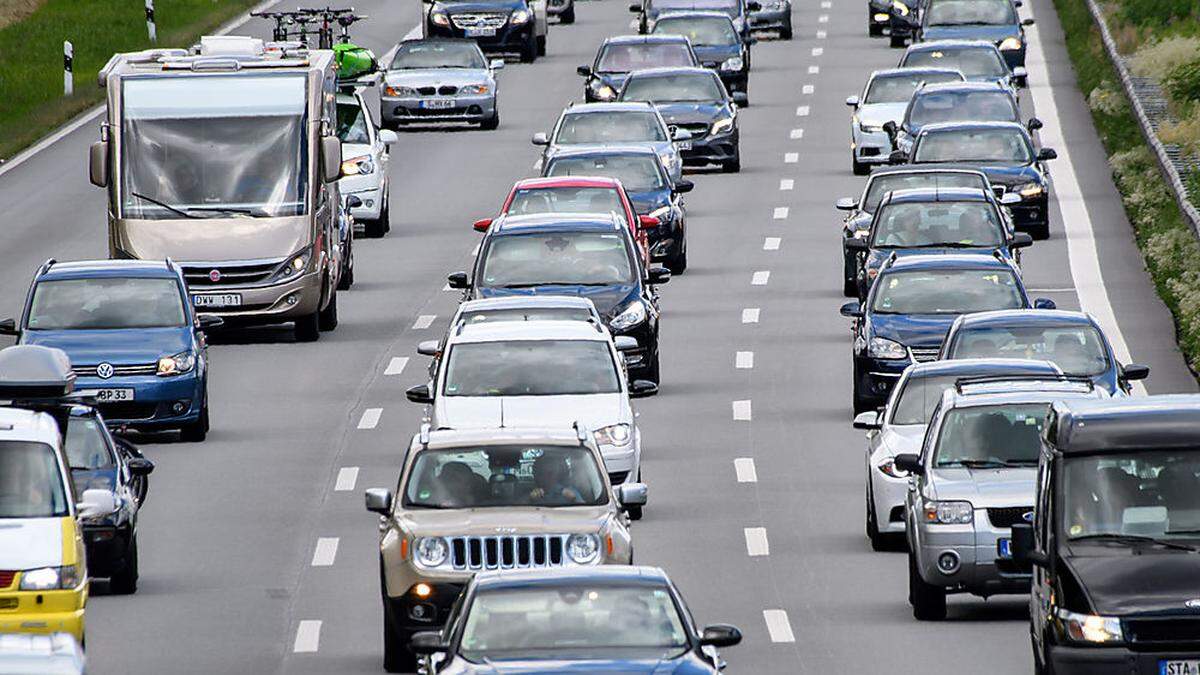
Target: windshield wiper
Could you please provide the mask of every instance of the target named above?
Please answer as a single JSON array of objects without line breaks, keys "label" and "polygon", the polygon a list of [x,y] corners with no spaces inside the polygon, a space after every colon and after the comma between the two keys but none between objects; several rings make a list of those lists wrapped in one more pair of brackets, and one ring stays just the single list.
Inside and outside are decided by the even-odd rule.
[{"label": "windshield wiper", "polygon": [[989,460],[977,460],[965,459],[963,460],[955,460],[947,462],[942,462],[937,465],[940,467],[961,466],[970,469],[1000,468],[1006,466],[1004,462]]},{"label": "windshield wiper", "polygon": [[189,212],[207,212],[230,213],[242,214],[253,217],[257,214],[262,214],[263,211],[242,207],[215,206],[217,207],[190,207],[186,209]]},{"label": "windshield wiper", "polygon": [[186,210],[136,192],[131,192],[130,194],[135,197],[144,200],[161,207],[187,218],[199,218],[191,214]]},{"label": "windshield wiper", "polygon": [[1111,541],[1132,544],[1151,544],[1173,549],[1194,552],[1200,550],[1192,546],[1143,535],[1112,533],[1098,533],[1073,537],[1069,537],[1070,541],[1079,541],[1092,540]]},{"label": "windshield wiper", "polygon": [[532,282],[526,283],[504,284],[500,285],[501,288],[527,288],[558,285],[585,286],[607,286],[612,284],[605,282],[586,282],[564,281],[547,281],[543,282]]}]

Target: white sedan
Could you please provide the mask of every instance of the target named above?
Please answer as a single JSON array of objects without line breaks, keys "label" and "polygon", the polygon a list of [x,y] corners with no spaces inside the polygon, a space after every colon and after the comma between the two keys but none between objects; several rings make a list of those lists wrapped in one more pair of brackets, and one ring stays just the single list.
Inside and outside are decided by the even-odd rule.
[{"label": "white sedan", "polygon": [[357,196],[361,204],[350,209],[355,221],[363,225],[365,235],[370,238],[383,237],[390,229],[390,183],[388,175],[389,147],[399,139],[394,131],[379,128],[371,116],[361,94],[356,92],[337,94],[337,133],[342,142],[342,176],[339,185],[342,196]]}]

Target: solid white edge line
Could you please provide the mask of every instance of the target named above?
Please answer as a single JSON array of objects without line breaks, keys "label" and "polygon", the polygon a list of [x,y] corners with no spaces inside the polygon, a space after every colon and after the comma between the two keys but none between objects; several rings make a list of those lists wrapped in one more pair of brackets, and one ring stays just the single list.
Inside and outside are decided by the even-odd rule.
[{"label": "solid white edge line", "polygon": [[747,458],[736,458],[734,461],[735,472],[739,483],[757,483],[757,475],[755,463],[753,458]]},{"label": "solid white edge line", "polygon": [[293,653],[316,653],[319,649],[320,632],[322,623],[320,620],[301,620],[298,626],[294,642],[293,649]]},{"label": "solid white edge line", "polygon": [[752,369],[754,366],[754,351],[738,351],[735,355],[735,367],[738,369]]},{"label": "solid white edge line", "polygon": [[751,400],[735,400],[732,403],[733,420],[738,421],[752,421],[752,407]]},{"label": "solid white edge line", "polygon": [[765,556],[769,555],[769,544],[766,529],[762,527],[756,527],[752,528],[744,528],[744,533],[748,555],[752,557]]},{"label": "solid white edge line", "polygon": [[777,643],[792,643],[796,641],[786,611],[779,609],[768,609],[763,611],[763,614],[771,641]]},{"label": "solid white edge line", "polygon": [[758,323],[760,316],[760,308],[746,308],[742,310],[742,323]]},{"label": "solid white edge line", "polygon": [[409,357],[392,357],[383,374],[389,376],[399,375],[402,373],[409,361]]},{"label": "solid white edge line", "polygon": [[339,544],[339,538],[335,537],[320,537],[317,541],[311,562],[311,567],[325,567],[332,566],[335,562]]},{"label": "solid white edge line", "polygon": [[335,482],[334,491],[350,491],[354,490],[359,472],[359,467],[354,466],[350,467],[343,467],[339,469]]},{"label": "solid white edge line", "polygon": [[357,427],[359,429],[367,430],[376,428],[380,420],[383,410],[382,408],[367,408],[362,414]]}]

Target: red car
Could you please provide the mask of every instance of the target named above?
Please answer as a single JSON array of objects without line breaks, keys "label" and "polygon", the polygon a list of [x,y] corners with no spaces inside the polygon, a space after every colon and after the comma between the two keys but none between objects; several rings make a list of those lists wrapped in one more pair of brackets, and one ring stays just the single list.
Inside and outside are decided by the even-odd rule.
[{"label": "red car", "polygon": [[[533,178],[521,180],[515,184],[502,205],[499,216],[551,213],[615,213],[627,223],[643,254],[643,262],[648,266],[650,262],[648,240],[645,230],[659,227],[659,220],[653,216],[637,215],[620,181],[610,177],[570,177]],[[486,218],[477,221],[472,225],[476,231],[487,232],[494,218]]]}]

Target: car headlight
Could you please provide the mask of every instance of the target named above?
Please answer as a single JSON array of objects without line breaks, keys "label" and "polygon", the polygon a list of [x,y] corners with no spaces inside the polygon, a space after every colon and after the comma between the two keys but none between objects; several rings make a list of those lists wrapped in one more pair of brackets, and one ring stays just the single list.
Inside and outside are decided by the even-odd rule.
[{"label": "car headlight", "polygon": [[971,503],[966,501],[933,501],[924,505],[924,522],[930,524],[969,524],[973,522],[973,507]]},{"label": "car headlight", "polygon": [[375,171],[375,164],[371,155],[361,155],[343,161],[341,165],[341,172],[343,176],[368,175]]},{"label": "car headlight", "polygon": [[1045,191],[1044,186],[1039,183],[1033,182],[1013,186],[1010,190],[1017,193],[1023,198],[1032,198],[1041,196]]},{"label": "car headlight", "polygon": [[593,562],[599,557],[600,549],[600,541],[598,536],[594,534],[575,534],[568,539],[567,546],[567,552],[569,557],[577,564],[588,564]]},{"label": "car headlight", "polygon": [[602,100],[609,101],[616,98],[617,93],[614,88],[600,80],[596,79],[591,81],[590,86],[594,96]]},{"label": "car headlight", "polygon": [[678,154],[670,152],[665,152],[660,155],[660,158],[664,165],[664,167],[668,169],[668,171],[673,172],[678,162]]},{"label": "car headlight", "polygon": [[621,423],[603,427],[594,431],[594,436],[598,445],[611,445],[621,447],[628,445],[632,439],[632,433],[630,424]]},{"label": "car headlight", "polygon": [[459,94],[476,95],[483,95],[489,93],[490,90],[488,85],[484,84],[465,85],[459,89]]},{"label": "car headlight", "polygon": [[1021,49],[1023,46],[1023,42],[1017,37],[1011,36],[1004,39],[998,46],[999,49],[1003,51],[1012,51]]},{"label": "car headlight", "polygon": [[868,354],[871,358],[895,360],[900,359],[906,359],[908,355],[906,348],[900,343],[881,337],[874,337],[869,340]]},{"label": "car headlight", "polygon": [[414,549],[416,561],[420,564],[427,567],[436,567],[442,564],[447,559],[449,550],[447,543],[444,539],[437,537],[424,537],[417,540],[416,545]]},{"label": "car headlight", "polygon": [[57,567],[44,567],[23,572],[20,585],[20,590],[37,591],[71,589],[79,585],[81,579],[76,565]]},{"label": "car headlight", "polygon": [[734,125],[734,117],[727,117],[717,120],[712,126],[710,132],[711,135],[719,135],[732,132]]},{"label": "car headlight", "polygon": [[645,321],[647,317],[647,312],[644,303],[639,300],[634,300],[629,306],[612,318],[609,323],[611,331],[621,331],[632,327]]},{"label": "car headlight", "polygon": [[510,18],[512,24],[517,25],[525,23],[530,19],[531,15],[528,9],[516,9],[511,13]]},{"label": "car headlight", "polygon": [[191,371],[195,365],[196,361],[196,356],[192,351],[188,350],[174,355],[161,357],[157,363],[157,376],[169,376],[181,374]]},{"label": "car headlight", "polygon": [[300,275],[308,266],[311,256],[311,249],[306,249],[295,254],[279,266],[268,281],[272,283],[287,280]]},{"label": "car headlight", "polygon": [[1119,618],[1074,613],[1061,608],[1056,611],[1057,618],[1061,621],[1067,635],[1072,641],[1088,643],[1103,643],[1118,642],[1123,640],[1123,632]]},{"label": "car headlight", "polygon": [[907,16],[910,12],[909,7],[904,3],[897,0],[893,0],[891,7],[896,12],[902,16]]},{"label": "car headlight", "polygon": [[395,86],[389,85],[384,87],[384,95],[392,97],[416,97],[419,93],[415,88],[404,86]]},{"label": "car headlight", "polygon": [[889,458],[878,465],[878,469],[887,476],[900,479],[907,478],[909,473],[896,467],[893,458]]},{"label": "car headlight", "polygon": [[858,125],[861,131],[865,133],[879,133],[883,131],[882,125],[873,125],[869,124],[859,121]]},{"label": "car headlight", "polygon": [[725,71],[741,71],[744,67],[744,61],[741,56],[736,56],[728,59],[721,63],[720,70]]},{"label": "car headlight", "polygon": [[430,21],[435,25],[447,27],[451,24],[448,16],[444,11],[436,10],[430,13]]}]

